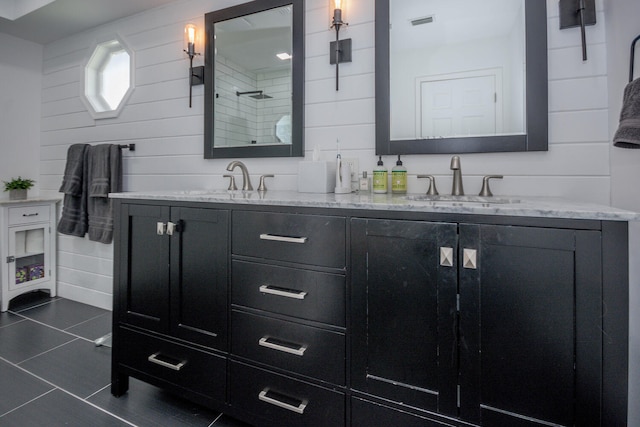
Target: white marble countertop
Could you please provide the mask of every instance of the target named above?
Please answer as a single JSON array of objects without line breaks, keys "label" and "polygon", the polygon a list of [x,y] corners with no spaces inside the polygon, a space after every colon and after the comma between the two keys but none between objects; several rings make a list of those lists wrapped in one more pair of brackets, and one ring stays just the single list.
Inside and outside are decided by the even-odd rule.
[{"label": "white marble countertop", "polygon": [[224,203],[234,204],[354,209],[417,212],[491,215],[517,216],[574,219],[625,221],[640,221],[640,213],[618,209],[607,206],[555,198],[522,197],[514,196],[497,196],[490,198],[475,196],[426,196],[422,194],[395,195],[387,194],[356,193],[341,195],[332,194],[300,193],[292,191],[284,191],[270,190],[264,193],[220,190],[186,190],[182,191],[159,191],[112,193],[109,197],[121,199],[158,200],[170,201]]},{"label": "white marble countertop", "polygon": [[21,200],[0,199],[0,205],[4,206],[5,205],[14,205],[21,204],[38,203],[61,202],[63,198],[49,197],[35,197],[33,198],[29,198]]}]

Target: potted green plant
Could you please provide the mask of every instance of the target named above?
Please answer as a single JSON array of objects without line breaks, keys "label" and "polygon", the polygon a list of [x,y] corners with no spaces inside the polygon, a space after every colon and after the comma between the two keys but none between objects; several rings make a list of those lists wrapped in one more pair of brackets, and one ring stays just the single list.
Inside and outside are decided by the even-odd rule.
[{"label": "potted green plant", "polygon": [[27,190],[34,185],[35,181],[30,179],[23,179],[19,176],[18,178],[13,178],[9,181],[3,181],[5,186],[4,192],[9,190],[10,200],[23,200],[27,198]]}]

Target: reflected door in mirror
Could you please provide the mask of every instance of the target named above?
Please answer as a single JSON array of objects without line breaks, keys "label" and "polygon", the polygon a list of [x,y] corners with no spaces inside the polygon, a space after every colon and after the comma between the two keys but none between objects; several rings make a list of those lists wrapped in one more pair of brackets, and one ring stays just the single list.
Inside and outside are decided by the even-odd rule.
[{"label": "reflected door in mirror", "polygon": [[548,150],[548,106],[546,2],[538,0],[376,0],[376,154],[412,154],[529,151]]},{"label": "reflected door in mirror", "polygon": [[525,91],[523,86],[525,63],[525,17],[524,0],[396,0],[389,2],[390,18],[390,55],[391,117],[391,139],[404,139],[481,136],[501,134],[524,134]]}]

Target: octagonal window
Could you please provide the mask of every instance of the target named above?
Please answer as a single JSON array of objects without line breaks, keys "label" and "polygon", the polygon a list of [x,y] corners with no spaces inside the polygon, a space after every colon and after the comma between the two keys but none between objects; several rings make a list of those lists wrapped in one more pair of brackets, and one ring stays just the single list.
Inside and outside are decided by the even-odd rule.
[{"label": "octagonal window", "polygon": [[83,99],[88,109],[95,118],[117,117],[133,89],[133,80],[132,76],[133,64],[133,57],[130,50],[119,40],[115,39],[97,45],[94,49],[92,54],[85,67],[85,73]]}]

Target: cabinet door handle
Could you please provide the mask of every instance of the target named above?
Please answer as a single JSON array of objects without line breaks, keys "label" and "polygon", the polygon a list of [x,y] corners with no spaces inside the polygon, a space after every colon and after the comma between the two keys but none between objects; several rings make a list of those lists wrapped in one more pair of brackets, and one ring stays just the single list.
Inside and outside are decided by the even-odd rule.
[{"label": "cabinet door handle", "polygon": [[168,222],[167,225],[166,234],[170,236],[171,236],[174,234],[175,228],[175,224],[172,222]]},{"label": "cabinet door handle", "polygon": [[24,214],[21,216],[26,217],[38,216],[38,215],[37,211],[36,213]]},{"label": "cabinet door handle", "polygon": [[264,337],[259,339],[258,343],[260,346],[283,352],[291,354],[298,356],[303,356],[307,348],[306,346],[298,346],[298,348],[293,347],[297,344],[292,345],[281,341],[274,340],[269,337]]},{"label": "cabinet door handle", "polygon": [[276,235],[268,234],[260,234],[260,240],[276,241],[290,243],[304,244],[309,239],[306,237],[293,237]]},{"label": "cabinet door handle", "polygon": [[[155,364],[177,371],[179,371],[186,365],[187,361],[180,361],[176,363],[172,363],[166,360],[162,360],[161,357],[162,357],[160,352],[152,354],[148,357],[148,361]],[[169,359],[166,356],[165,359]]]},{"label": "cabinet door handle", "polygon": [[272,287],[268,285],[261,285],[259,289],[261,293],[274,295],[293,299],[297,299],[301,300],[305,299],[307,293],[302,291],[297,291],[280,288]]},{"label": "cabinet door handle", "polygon": [[469,269],[477,269],[477,250],[464,248],[463,251],[463,267]]},{"label": "cabinet door handle", "polygon": [[162,222],[157,222],[157,235],[161,235],[160,236],[164,235],[166,227],[166,226],[167,225]]},{"label": "cabinet door handle", "polygon": [[267,388],[259,393],[258,398],[262,401],[273,405],[293,412],[299,414],[303,414],[306,407],[308,403],[306,400],[302,401],[296,406],[286,403],[268,395],[268,393],[272,393],[272,396],[276,394],[272,392]]},{"label": "cabinet door handle", "polygon": [[448,267],[452,267],[453,265],[453,248],[449,247],[440,247],[440,265],[443,266]]}]

